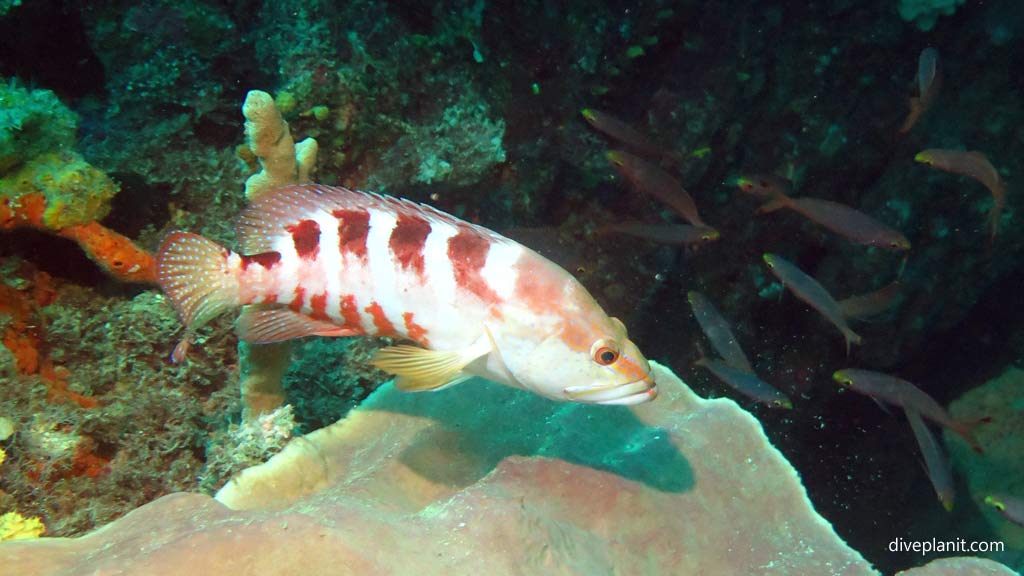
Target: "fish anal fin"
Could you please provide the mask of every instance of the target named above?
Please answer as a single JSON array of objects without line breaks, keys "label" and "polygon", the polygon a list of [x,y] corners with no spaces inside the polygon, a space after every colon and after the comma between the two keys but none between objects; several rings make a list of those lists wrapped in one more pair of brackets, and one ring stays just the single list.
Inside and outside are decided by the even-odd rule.
[{"label": "fish anal fin", "polygon": [[480,342],[460,350],[445,351],[431,350],[409,345],[397,345],[378,350],[371,361],[372,365],[396,376],[395,386],[404,391],[417,391],[436,390],[459,382],[470,377],[462,372],[467,365],[490,351],[489,340],[483,337]]},{"label": "fish anal fin", "polygon": [[427,382],[414,380],[401,376],[395,377],[395,386],[400,390],[407,392],[432,391],[438,391],[458,384],[473,377],[470,374],[460,373],[450,380],[439,385],[434,382]]},{"label": "fish anal fin", "polygon": [[316,319],[286,308],[271,308],[256,306],[251,306],[244,309],[237,322],[237,331],[241,339],[255,343],[269,343],[316,335],[321,336],[336,337],[360,335],[358,331],[340,326],[329,321]]}]

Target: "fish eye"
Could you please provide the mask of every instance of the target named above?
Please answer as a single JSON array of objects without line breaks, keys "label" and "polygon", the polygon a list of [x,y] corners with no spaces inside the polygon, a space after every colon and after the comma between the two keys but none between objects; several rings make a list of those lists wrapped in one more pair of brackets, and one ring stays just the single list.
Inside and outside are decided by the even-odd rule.
[{"label": "fish eye", "polygon": [[619,351],[614,347],[612,343],[602,339],[595,342],[592,348],[592,356],[595,362],[603,366],[608,366],[618,360],[619,356]]}]

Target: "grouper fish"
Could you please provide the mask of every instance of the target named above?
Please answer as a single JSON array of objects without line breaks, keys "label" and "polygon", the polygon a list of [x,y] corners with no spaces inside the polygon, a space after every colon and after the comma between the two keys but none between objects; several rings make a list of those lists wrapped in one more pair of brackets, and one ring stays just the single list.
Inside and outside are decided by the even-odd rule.
[{"label": "grouper fish", "polygon": [[238,253],[196,234],[176,231],[166,237],[157,256],[157,279],[191,331],[223,312],[245,306],[237,323],[240,338],[253,343],[269,343],[307,336],[387,336],[412,342],[381,349],[371,363],[396,376],[397,388],[414,391],[441,389],[476,375],[553,399],[598,404],[636,404],[653,400],[658,393],[648,362],[628,336],[623,323],[608,316],[573,275],[528,248],[494,232],[422,204],[383,195],[313,184],[286,187],[263,195],[242,212],[237,230]]}]

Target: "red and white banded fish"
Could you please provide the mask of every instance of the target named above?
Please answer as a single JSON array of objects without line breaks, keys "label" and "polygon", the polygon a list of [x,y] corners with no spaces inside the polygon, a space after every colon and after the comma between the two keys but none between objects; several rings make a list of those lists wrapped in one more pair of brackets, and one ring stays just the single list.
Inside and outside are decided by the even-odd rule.
[{"label": "red and white banded fish", "polygon": [[237,323],[241,339],[263,344],[306,336],[387,336],[410,340],[419,346],[401,344],[378,351],[373,364],[397,376],[396,385],[403,390],[433,390],[476,375],[554,399],[603,404],[636,404],[654,399],[658,393],[648,363],[616,318],[610,318],[572,275],[533,251],[494,232],[427,206],[398,198],[328,186],[298,184],[266,194],[243,211],[237,231],[239,254],[196,234],[172,232],[158,251],[157,280],[192,330],[230,308],[246,305]]}]

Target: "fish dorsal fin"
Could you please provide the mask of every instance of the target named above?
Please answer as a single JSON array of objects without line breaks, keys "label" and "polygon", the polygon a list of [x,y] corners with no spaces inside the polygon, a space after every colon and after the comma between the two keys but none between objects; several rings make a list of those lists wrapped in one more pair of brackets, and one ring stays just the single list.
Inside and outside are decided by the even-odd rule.
[{"label": "fish dorsal fin", "polygon": [[264,194],[246,208],[239,217],[236,230],[240,251],[244,254],[262,253],[274,250],[274,240],[289,234],[287,228],[302,220],[319,217],[333,218],[335,210],[380,210],[394,215],[407,214],[415,215],[431,223],[440,222],[474,233],[493,242],[512,242],[507,239],[487,229],[465,221],[434,208],[408,200],[375,193],[352,190],[346,188],[313,184],[287,186]]},{"label": "fish dorsal fin", "polygon": [[468,364],[490,352],[490,344],[488,338],[481,338],[477,343],[460,350],[445,351],[431,350],[409,345],[397,345],[378,350],[371,361],[372,365],[396,376],[395,386],[404,391],[415,391],[436,390],[463,380],[470,376],[461,372]]},{"label": "fish dorsal fin", "polygon": [[244,309],[237,322],[236,328],[240,338],[248,342],[264,344],[315,335],[336,337],[360,335],[358,331],[340,326],[325,320],[318,320],[286,308],[270,308],[258,306],[249,306]]}]

